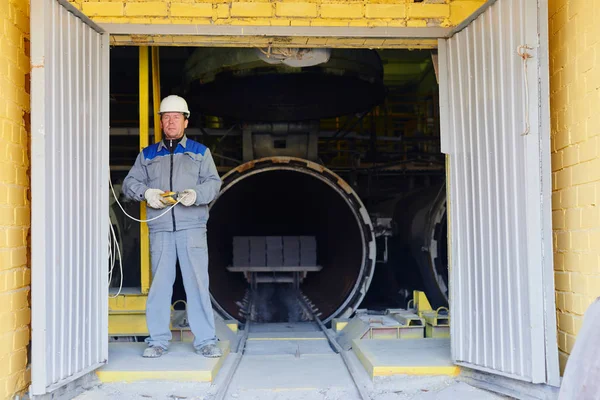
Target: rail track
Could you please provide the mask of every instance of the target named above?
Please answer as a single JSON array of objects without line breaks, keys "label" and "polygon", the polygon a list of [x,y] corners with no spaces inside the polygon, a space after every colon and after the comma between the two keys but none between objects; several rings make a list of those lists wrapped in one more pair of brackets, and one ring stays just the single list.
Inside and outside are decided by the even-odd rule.
[{"label": "rail track", "polygon": [[[340,356],[362,400],[369,400],[371,399],[366,389],[360,382],[359,375],[350,359],[348,357],[348,352],[341,347],[333,335],[327,328],[320,318],[319,313],[308,297],[298,290],[297,297],[297,301],[302,308],[309,316],[312,322],[316,324],[326,337],[333,352]],[[243,302],[246,312],[247,317],[242,336],[239,341],[237,347],[234,361],[220,385],[212,400],[225,400],[229,390],[231,383],[244,356],[251,325],[255,305],[252,292],[249,292]]]}]

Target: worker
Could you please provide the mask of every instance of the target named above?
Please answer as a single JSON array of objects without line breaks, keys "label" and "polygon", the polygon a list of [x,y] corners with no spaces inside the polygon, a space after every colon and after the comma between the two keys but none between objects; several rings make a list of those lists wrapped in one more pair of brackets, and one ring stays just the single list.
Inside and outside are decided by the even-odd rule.
[{"label": "worker", "polygon": [[[190,114],[187,103],[182,97],[171,95],[164,98],[160,105],[160,126],[164,136],[162,140],[142,150],[123,183],[123,193],[129,199],[148,202],[147,212],[150,242],[152,273],[153,278],[147,300],[146,311],[147,326],[150,335],[146,340],[148,346],[143,353],[143,357],[157,358],[166,353],[171,339],[170,322],[172,294],[176,273],[176,264],[179,260],[187,302],[186,310],[190,327],[195,337],[193,344],[197,354],[213,358],[222,356],[215,334],[214,318],[209,291],[207,236],[208,205],[219,193],[221,182],[209,149],[203,145],[186,137],[185,132]],[[163,210],[177,201],[172,210]]]}]

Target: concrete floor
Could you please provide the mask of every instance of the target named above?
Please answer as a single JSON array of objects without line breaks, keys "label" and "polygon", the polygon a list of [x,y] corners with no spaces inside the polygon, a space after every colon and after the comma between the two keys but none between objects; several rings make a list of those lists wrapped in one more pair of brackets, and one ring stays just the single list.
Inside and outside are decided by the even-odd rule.
[{"label": "concrete floor", "polygon": [[[333,354],[324,341],[318,340],[282,340],[272,341],[258,340],[248,342],[249,350],[242,360],[231,383],[227,398],[233,400],[359,400],[359,396],[343,363],[338,355]],[[507,398],[471,387],[454,377],[444,376],[395,376],[370,378],[354,354],[350,352],[349,356],[360,376],[360,382],[370,395],[372,400],[498,400]],[[124,399],[141,400],[153,399],[160,400],[211,400],[233,363],[233,357],[228,357],[225,362],[213,385],[202,382],[144,381],[129,383],[103,383],[75,398],[79,400]],[[302,350],[297,352],[299,345]]]},{"label": "concrete floor", "polygon": [[[372,400],[499,400],[507,398],[474,388],[454,378],[444,377],[396,376],[376,379],[369,391]],[[208,383],[149,381],[145,382],[103,384],[78,396],[75,400],[89,400],[120,399],[143,400],[153,399],[158,400],[210,400],[216,392],[216,388]],[[354,388],[344,388],[332,386],[326,386],[321,388],[284,390],[255,389],[235,390],[229,392],[227,400],[360,400]]]},{"label": "concrete floor", "polygon": [[[340,356],[332,351],[324,335],[312,324],[271,324],[267,326],[253,325],[247,342],[245,354],[231,382],[227,399],[242,400],[360,400],[358,393]],[[352,351],[347,354],[354,368],[359,373],[359,382],[370,395],[371,400],[398,400],[411,399],[434,400],[494,400],[506,398],[472,387],[452,376],[428,376],[400,375],[372,378]],[[177,382],[173,376],[167,376],[162,380],[140,381],[128,383],[114,382],[101,384],[80,395],[77,400],[123,399],[211,400],[233,364],[235,353],[226,358],[213,384],[198,381],[190,382],[187,376]],[[113,368],[124,374],[128,369],[150,371],[168,370],[172,374],[185,374],[215,360],[207,360],[192,353],[188,345],[179,344],[168,354],[159,359],[145,360],[140,357],[141,349],[135,346],[134,353],[124,351],[112,359]],[[383,346],[379,341],[366,342],[363,351],[384,358],[387,353],[393,358],[414,362],[449,362],[449,352],[439,352],[445,349],[443,342],[432,340],[422,343],[417,352],[408,341],[390,341]],[[394,342],[399,351],[390,351]],[[122,363],[128,363],[127,368],[123,368]],[[185,355],[185,348],[192,356]]]}]

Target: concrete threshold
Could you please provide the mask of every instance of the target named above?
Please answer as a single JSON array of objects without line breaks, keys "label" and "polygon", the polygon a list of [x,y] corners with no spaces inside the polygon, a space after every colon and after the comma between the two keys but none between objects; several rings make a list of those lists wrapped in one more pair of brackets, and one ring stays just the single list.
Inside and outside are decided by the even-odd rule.
[{"label": "concrete threshold", "polygon": [[440,375],[455,376],[459,374],[460,368],[451,361],[450,339],[441,339],[427,338],[425,339],[396,339],[392,340],[372,339],[353,339],[353,350],[371,378],[379,376],[402,375]]},{"label": "concrete threshold", "polygon": [[103,382],[129,382],[155,380],[187,382],[212,382],[215,378],[230,351],[229,341],[217,342],[224,353],[222,357],[217,359],[206,358],[195,353],[191,343],[172,343],[167,354],[159,358],[145,358],[141,356],[146,346],[146,343],[109,343],[108,363],[97,371],[98,378]]}]

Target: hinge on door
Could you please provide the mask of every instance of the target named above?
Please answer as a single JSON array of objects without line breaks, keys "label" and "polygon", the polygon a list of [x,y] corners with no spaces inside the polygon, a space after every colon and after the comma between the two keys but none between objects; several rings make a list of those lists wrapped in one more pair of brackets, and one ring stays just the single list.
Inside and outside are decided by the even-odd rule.
[{"label": "hinge on door", "polygon": [[530,132],[530,127],[528,107],[529,105],[529,90],[528,77],[527,64],[527,60],[534,57],[533,52],[535,48],[526,44],[524,44],[517,47],[517,54],[523,59],[524,88],[525,97],[524,102],[524,111],[525,127],[523,133],[521,133],[521,136],[527,136]]},{"label": "hinge on door", "polygon": [[524,44],[517,47],[517,54],[525,61],[530,58],[533,58],[534,56],[535,55],[531,54],[535,49],[535,48],[526,44]]}]

